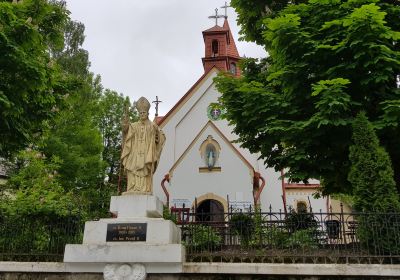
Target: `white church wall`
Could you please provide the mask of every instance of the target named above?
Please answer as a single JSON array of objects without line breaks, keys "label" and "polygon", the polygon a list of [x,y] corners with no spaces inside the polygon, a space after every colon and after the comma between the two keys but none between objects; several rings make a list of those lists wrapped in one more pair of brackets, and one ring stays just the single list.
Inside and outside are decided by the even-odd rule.
[{"label": "white church wall", "polygon": [[[217,72],[213,70],[202,80],[173,113],[161,126],[167,138],[157,171],[154,176],[154,194],[166,202],[165,195],[160,185],[161,181],[209,120],[207,114],[207,109],[210,103],[217,102],[220,95],[212,81]],[[208,192],[217,194],[225,199],[228,194],[232,204],[240,205],[240,201],[252,201],[252,178],[248,172],[248,167],[244,168],[244,174],[241,167],[223,168],[220,173],[199,173],[197,164],[199,164],[199,151],[197,150],[191,159],[189,155],[185,156],[185,167],[180,167],[175,172],[170,184],[166,183],[171,195],[171,200],[186,197],[186,202]],[[280,172],[276,172],[273,168],[266,168],[262,159],[258,161],[259,154],[251,154],[248,150],[241,147],[239,143],[232,143],[239,152],[266,181],[266,185],[261,195],[260,199],[263,211],[269,211],[269,205],[275,211],[283,210],[282,191],[282,183],[280,178]],[[233,127],[228,125],[227,120],[219,120],[213,122],[225,137],[231,142],[238,138],[233,132]],[[313,208],[318,209],[323,206],[325,200],[318,201],[311,197]],[[237,154],[232,154],[236,157],[232,162],[241,161]],[[242,185],[247,187],[231,189],[233,185],[237,186]],[[287,197],[287,205],[295,200]],[[245,185],[241,180],[247,177]],[[226,161],[228,167],[232,161]],[[208,135],[203,136],[203,142]],[[197,168],[191,169],[194,164]],[[197,179],[199,183],[193,183]]]},{"label": "white church wall", "polygon": [[[197,120],[192,118],[192,131],[186,130],[184,133],[177,136],[176,128],[181,121],[188,113],[191,109],[203,95],[212,84],[217,72],[216,70],[212,70],[193,90],[183,102],[178,107],[173,113],[161,126],[161,128],[166,136],[166,140],[160,160],[159,165],[154,175],[153,182],[153,188],[154,194],[164,201],[165,201],[165,195],[160,185],[161,182],[164,177],[169,171],[173,164],[174,164],[181,154],[179,151],[184,151],[197,134],[200,132],[201,128],[205,125],[206,121],[197,125]],[[189,144],[185,145],[184,143],[176,143],[179,141],[179,137],[189,139]],[[207,117],[206,113],[204,117]],[[189,116],[187,116],[188,120]]]},{"label": "white church wall", "polygon": [[308,210],[310,206],[310,202],[311,202],[311,206],[314,213],[323,212],[327,212],[327,210],[326,199],[324,198],[314,199],[313,195],[316,190],[295,189],[291,189],[286,191],[287,205],[292,208],[296,210],[297,204],[297,202],[302,202],[306,203]]},{"label": "white church wall", "polygon": [[[279,212],[279,210],[284,210],[284,207],[282,197],[283,193],[282,192],[282,182],[280,178],[280,172],[276,172],[273,168],[260,168],[260,172],[261,176],[265,179],[266,183],[263,191],[261,195],[261,203],[262,211],[270,211],[269,207],[271,206],[273,212]],[[263,164],[262,160],[260,160],[260,164]]]},{"label": "white church wall", "polygon": [[[233,142],[239,139],[237,135],[233,133],[233,127],[229,125],[227,121],[223,119],[214,122],[215,124],[218,128],[229,140],[235,147],[250,163],[257,172],[259,171],[258,161],[257,160],[258,156],[254,154],[251,154],[249,150],[247,149],[242,148],[239,143]],[[218,92],[216,94],[220,95]]]},{"label": "white church wall", "polygon": [[[226,199],[228,194],[229,200],[236,201],[237,197],[241,202],[246,201],[251,203],[252,199],[252,176],[251,171],[247,165],[242,161],[232,149],[218,134],[210,125],[201,135],[176,168],[172,173],[171,184],[169,189],[171,196],[171,201],[177,200],[194,202],[194,198],[208,193],[212,193]],[[199,149],[202,143],[206,140],[208,135],[212,135],[215,140],[220,144],[221,148],[219,160],[217,162],[216,167],[221,167],[221,172],[199,172],[199,167],[205,167],[205,162],[201,157]]]},{"label": "white church wall", "polygon": [[212,85],[198,98],[194,105],[187,112],[184,117],[176,126],[176,141],[175,154],[176,158],[179,158],[200,131],[207,123],[209,120],[207,114],[207,109],[210,103],[216,103],[218,98],[219,93],[215,89]]}]

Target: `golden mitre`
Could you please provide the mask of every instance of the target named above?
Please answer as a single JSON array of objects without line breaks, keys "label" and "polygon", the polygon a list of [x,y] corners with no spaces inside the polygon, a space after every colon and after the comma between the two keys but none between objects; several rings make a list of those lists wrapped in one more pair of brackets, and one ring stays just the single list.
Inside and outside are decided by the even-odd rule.
[{"label": "golden mitre", "polygon": [[144,97],[140,97],[136,103],[136,107],[138,111],[139,112],[146,111],[148,112],[150,108],[150,104],[148,100]]}]

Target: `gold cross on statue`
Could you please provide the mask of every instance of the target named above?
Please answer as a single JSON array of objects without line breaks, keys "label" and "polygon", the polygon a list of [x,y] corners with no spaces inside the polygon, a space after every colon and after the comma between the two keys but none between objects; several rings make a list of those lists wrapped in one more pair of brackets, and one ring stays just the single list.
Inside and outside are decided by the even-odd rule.
[{"label": "gold cross on statue", "polygon": [[214,16],[210,16],[207,18],[211,18],[214,19],[215,17],[216,25],[218,25],[218,18],[221,18],[225,16],[219,15],[218,14],[218,10],[216,7],[215,11],[215,15]]}]

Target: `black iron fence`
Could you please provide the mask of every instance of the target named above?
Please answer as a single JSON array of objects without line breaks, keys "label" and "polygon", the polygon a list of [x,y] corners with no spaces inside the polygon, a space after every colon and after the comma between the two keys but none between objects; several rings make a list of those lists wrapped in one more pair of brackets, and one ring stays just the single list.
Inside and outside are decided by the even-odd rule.
[{"label": "black iron fence", "polygon": [[[400,263],[400,213],[394,213],[322,213],[299,213],[267,212],[251,211],[247,212],[233,211],[226,213],[194,213],[185,210],[176,212],[180,216],[175,218],[182,228],[182,241],[186,247],[186,262],[252,262],[289,263],[361,263],[396,264]],[[62,261],[66,244],[81,244],[85,219],[77,215],[64,218],[43,215],[34,217],[8,216],[0,216],[0,261]]]},{"label": "black iron fence", "polygon": [[66,244],[73,244],[82,243],[84,223],[80,216],[74,216],[62,218],[58,217],[47,216],[43,212],[43,215],[31,217],[11,216],[0,216],[0,261],[62,261]]},{"label": "black iron fence", "polygon": [[248,212],[232,211],[228,213],[211,214],[207,213],[190,213],[186,211],[175,219],[180,221],[182,232],[182,242],[186,245],[187,261],[192,262],[239,262],[298,263],[368,263],[387,264],[400,263],[400,213],[395,213],[322,213],[297,213],[293,211],[288,213],[270,211],[265,213],[257,211]]}]

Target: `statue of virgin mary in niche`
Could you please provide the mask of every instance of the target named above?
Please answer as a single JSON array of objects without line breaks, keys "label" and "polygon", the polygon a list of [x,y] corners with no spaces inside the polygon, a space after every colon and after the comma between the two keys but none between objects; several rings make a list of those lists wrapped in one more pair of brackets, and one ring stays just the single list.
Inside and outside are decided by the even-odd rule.
[{"label": "statue of virgin mary in niche", "polygon": [[211,169],[215,166],[216,160],[216,150],[213,144],[208,144],[206,150],[206,164],[209,170],[213,170]]}]

